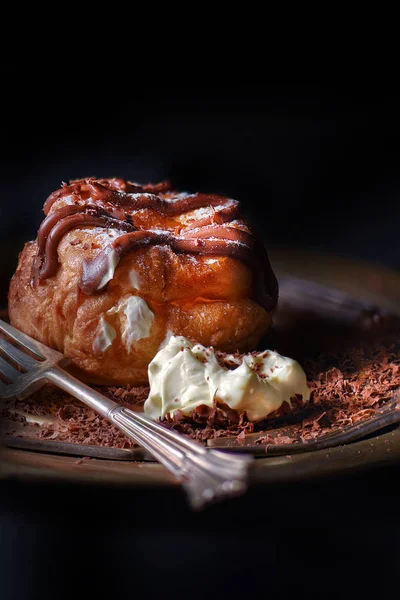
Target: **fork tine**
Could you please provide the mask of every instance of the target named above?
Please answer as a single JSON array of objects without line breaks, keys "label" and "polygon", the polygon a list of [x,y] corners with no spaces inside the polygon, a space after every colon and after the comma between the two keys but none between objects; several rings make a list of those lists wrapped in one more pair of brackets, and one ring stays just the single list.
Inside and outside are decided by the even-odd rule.
[{"label": "fork tine", "polygon": [[37,355],[40,360],[45,358],[42,348],[46,348],[43,345],[32,338],[14,328],[14,327],[0,319],[0,332],[2,332],[9,336],[10,338],[24,348]]},{"label": "fork tine", "polygon": [[0,353],[4,354],[13,361],[20,365],[24,369],[29,371],[37,366],[38,362],[34,359],[27,355],[22,351],[18,349],[14,346],[4,339],[0,339]]},{"label": "fork tine", "polygon": [[[4,376],[12,382],[14,381],[16,377],[21,376],[21,373],[0,356],[0,374]],[[0,383],[4,383],[1,380],[0,381]],[[2,384],[5,385],[9,385],[7,384]]]}]

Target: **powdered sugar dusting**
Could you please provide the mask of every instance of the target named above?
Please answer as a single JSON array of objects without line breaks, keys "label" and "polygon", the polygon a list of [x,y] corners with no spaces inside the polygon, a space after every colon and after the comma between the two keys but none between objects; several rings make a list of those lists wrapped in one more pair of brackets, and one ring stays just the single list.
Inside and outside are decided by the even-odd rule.
[{"label": "powdered sugar dusting", "polygon": [[[179,216],[179,220],[183,225],[190,221],[212,216],[213,212],[212,207],[203,207],[187,213],[182,214]],[[217,207],[213,210],[217,211]]]},{"label": "powdered sugar dusting", "polygon": [[115,239],[124,233],[123,229],[107,228],[107,229],[99,227],[93,227],[79,228],[79,227],[74,229],[75,232],[84,232],[96,238],[96,241],[104,241],[109,243],[111,239]]},{"label": "powdered sugar dusting", "polygon": [[212,206],[207,206],[203,207],[184,213],[179,216],[179,221],[183,224],[188,224],[189,222],[211,217],[216,214],[217,215],[221,211],[231,208],[237,204],[237,201],[231,199],[227,199],[223,204],[214,207]]}]

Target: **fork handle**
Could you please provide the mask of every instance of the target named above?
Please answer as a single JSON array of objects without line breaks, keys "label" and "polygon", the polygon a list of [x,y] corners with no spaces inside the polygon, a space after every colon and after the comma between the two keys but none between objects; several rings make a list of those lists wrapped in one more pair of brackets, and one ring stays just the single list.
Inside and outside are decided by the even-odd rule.
[{"label": "fork handle", "polygon": [[107,419],[129,437],[149,452],[154,458],[165,466],[182,484],[187,493],[192,507],[196,509],[202,508],[205,503],[215,500],[244,493],[247,488],[249,467],[254,459],[248,455],[235,455],[216,450],[210,450],[187,437],[164,427],[142,414],[138,414],[106,397],[79,380],[59,366],[55,366],[46,371],[46,379],[78,399]]}]

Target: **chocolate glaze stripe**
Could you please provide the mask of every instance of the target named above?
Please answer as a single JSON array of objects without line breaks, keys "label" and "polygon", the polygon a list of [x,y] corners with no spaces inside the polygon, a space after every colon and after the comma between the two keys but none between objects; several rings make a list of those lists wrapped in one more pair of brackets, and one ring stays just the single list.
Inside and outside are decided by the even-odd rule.
[{"label": "chocolate glaze stripe", "polygon": [[212,214],[206,217],[200,219],[196,219],[192,221],[189,221],[182,227],[186,230],[192,229],[196,229],[210,225],[228,223],[233,220],[239,216],[239,206],[232,204],[231,206],[225,207],[218,211],[214,210]]},{"label": "chocolate glaze stripe", "polygon": [[166,193],[173,190],[171,182],[167,180],[159,182],[155,184],[151,183],[145,184],[139,184],[119,178],[104,179],[98,179],[93,177],[84,179],[71,181],[70,183],[86,183],[89,181],[93,182],[94,181],[107,188],[126,192],[149,193],[155,194]]},{"label": "chocolate glaze stripe", "polygon": [[62,187],[58,190],[54,191],[47,199],[44,204],[43,211],[47,216],[53,204],[60,199],[67,196],[76,196],[81,199],[87,199],[89,196],[87,188],[87,185],[80,182],[76,182],[68,185],[63,182]]},{"label": "chocolate glaze stripe", "polygon": [[129,193],[118,190],[113,190],[96,182],[89,182],[88,186],[92,193],[92,197],[97,200],[123,207],[129,210],[135,210],[150,209],[155,211],[164,216],[177,216],[190,211],[211,206],[223,206],[231,203],[235,206],[239,205],[236,200],[230,199],[214,194],[191,194],[179,199],[175,201],[164,199],[154,194],[148,193]]},{"label": "chocolate glaze stripe", "polygon": [[159,232],[140,230],[125,234],[115,239],[111,245],[99,253],[96,258],[90,261],[86,260],[83,261],[81,278],[79,284],[80,289],[86,294],[90,294],[100,289],[100,284],[108,269],[108,259],[110,252],[110,247],[116,253],[119,259],[130,252],[144,246],[168,245],[174,252],[190,253],[206,255],[227,256],[238,259],[246,263],[253,269],[254,273],[261,272],[264,277],[254,279],[255,293],[259,302],[269,311],[276,303],[277,297],[269,293],[269,289],[274,290],[276,286],[270,281],[271,288],[266,288],[267,275],[265,271],[266,266],[270,267],[267,258],[267,265],[263,264],[259,253],[254,253],[253,248],[244,243],[243,239],[225,239],[225,228],[215,227],[212,237],[207,238],[176,236],[168,232]]},{"label": "chocolate glaze stripe", "polygon": [[199,239],[216,237],[244,244],[251,248],[254,246],[255,241],[253,236],[249,233],[242,230],[226,226],[228,225],[209,224],[195,229],[195,228],[183,231],[180,235],[186,239]]},{"label": "chocolate glaze stripe", "polygon": [[105,208],[110,211],[111,205],[117,211],[119,206],[131,211],[147,209],[153,210],[164,216],[177,216],[201,208],[223,206],[222,210],[215,212],[225,222],[229,217],[234,218],[238,215],[239,203],[235,200],[213,194],[190,194],[175,201],[171,199],[164,199],[152,193],[128,193],[119,189],[112,189],[95,181],[88,180],[64,187],[50,195],[45,203],[44,211],[47,216],[53,203],[65,196],[76,195],[77,199],[86,200],[92,199],[105,204]]},{"label": "chocolate glaze stripe", "polygon": [[[239,216],[239,204],[235,201],[230,201],[230,205],[222,207],[220,210],[216,210],[211,206],[213,210],[212,214],[202,219],[195,219],[186,223],[181,225],[182,228],[197,228],[216,223],[222,224],[231,221]],[[74,213],[83,212],[88,209],[96,208],[94,204],[83,205],[79,203],[75,204],[64,206],[47,215],[39,229],[38,236],[39,241],[48,235],[51,228],[56,222],[64,217]],[[110,216],[123,221],[127,220],[127,213],[124,209],[97,199],[97,208],[106,212]],[[135,212],[140,209],[140,203],[138,208],[128,212]],[[177,223],[177,227],[181,224]]]},{"label": "chocolate glaze stripe", "polygon": [[188,252],[201,254],[228,255],[243,259],[247,252],[251,252],[251,249],[242,244],[215,237],[211,240],[207,239],[190,238],[186,238],[182,236],[176,236],[166,231],[155,232],[153,231],[139,230],[134,232],[123,235],[115,239],[113,243],[107,248],[101,251],[95,259],[83,262],[82,274],[79,286],[85,293],[90,294],[99,289],[99,285],[108,269],[108,257],[110,253],[110,248],[115,251],[119,259],[125,255],[141,247],[146,246],[166,245],[176,252]]},{"label": "chocolate glaze stripe", "polygon": [[[253,269],[254,290],[259,302],[268,310],[276,304],[278,293],[278,284],[270,265],[267,253],[263,245],[248,232],[229,226],[229,222],[238,216],[239,202],[213,194],[185,194],[163,199],[151,192],[165,193],[170,187],[169,183],[142,186],[119,179],[99,180],[90,178],[72,182],[50,195],[45,204],[44,210],[47,215],[54,202],[71,194],[78,201],[96,202],[97,206],[79,204],[64,206],[47,217],[40,228],[38,236],[39,252],[34,264],[35,278],[44,279],[55,274],[58,265],[57,248],[62,236],[71,229],[81,226],[111,227],[129,232],[118,238],[91,261],[84,261],[80,287],[85,293],[92,293],[98,289],[107,268],[110,249],[119,257],[144,245],[169,245],[173,251],[233,257],[243,261]],[[167,231],[136,229],[132,222],[133,213],[142,209],[154,210],[163,216],[176,216],[205,207],[220,207],[211,214],[179,227],[179,236]]]},{"label": "chocolate glaze stripe", "polygon": [[[61,208],[47,216],[40,226],[38,233],[39,259],[35,264],[37,273],[42,280],[54,274],[57,263],[57,247],[62,235],[74,227],[85,225],[89,225],[105,227],[111,227],[128,231],[133,231],[135,227],[120,219],[114,219],[112,215],[100,207],[94,207],[78,205],[69,205]],[[202,228],[191,228],[186,235],[188,237],[205,237],[205,232],[212,231],[213,224],[209,219]],[[237,231],[230,227],[230,232],[225,228],[227,239],[235,239],[232,232]],[[72,215],[81,215],[81,218],[71,219]],[[104,220],[99,220],[99,217],[104,217]]]},{"label": "chocolate glaze stripe", "polygon": [[37,270],[34,274],[34,279],[38,276],[41,281],[49,277],[56,273],[58,266],[57,248],[61,239],[69,230],[84,226],[95,226],[120,230],[133,231],[134,227],[128,223],[113,218],[104,214],[96,214],[85,212],[81,212],[64,217],[59,221],[52,228],[46,239],[44,252],[38,252],[38,262],[35,266]]},{"label": "chocolate glaze stripe", "polygon": [[156,194],[165,193],[172,190],[172,186],[171,182],[167,180],[159,182],[155,184],[151,183],[147,184],[139,184],[119,178],[111,178],[107,179],[105,178],[99,179],[95,177],[86,178],[70,181],[70,183],[86,183],[89,181],[95,181],[106,187],[127,192],[147,192]]},{"label": "chocolate glaze stripe", "polygon": [[86,178],[88,179],[72,180],[69,185],[63,182],[62,188],[53,192],[46,200],[43,209],[46,216],[54,203],[61,198],[70,195],[77,195],[82,199],[87,199],[90,195],[91,188],[87,185],[91,182],[98,181],[100,185],[109,191],[116,190],[120,190],[129,192],[146,193],[164,193],[171,189],[171,184],[167,181],[154,184],[139,185],[132,182],[125,182],[124,180],[117,178],[106,180],[102,179],[97,181],[95,178]]},{"label": "chocolate glaze stripe", "polygon": [[95,180],[89,179],[75,182],[69,185],[65,185],[59,190],[52,193],[45,202],[44,211],[46,216],[54,202],[68,195],[77,195],[84,200],[92,197],[96,200],[123,207],[131,210],[152,209],[166,216],[174,216],[200,208],[230,204],[237,207],[239,203],[235,200],[214,194],[190,194],[175,201],[162,198],[150,191],[163,189],[163,186],[138,186],[134,184],[127,184],[134,192],[122,190],[120,187],[116,188],[110,187]]},{"label": "chocolate glaze stripe", "polygon": [[83,214],[90,215],[94,217],[103,216],[115,219],[123,223],[125,220],[125,214],[122,210],[122,215],[120,210],[112,212],[107,211],[101,207],[86,205],[72,204],[74,205],[68,205],[61,208],[47,216],[42,223],[38,231],[37,239],[40,252],[44,252],[46,241],[52,229],[61,221],[66,217],[76,214]]},{"label": "chocolate glaze stripe", "polygon": [[[42,280],[54,274],[58,263],[57,258],[57,247],[60,240],[63,235],[72,228],[84,225],[89,225],[107,227],[111,227],[128,231],[132,231],[136,228],[125,221],[113,218],[117,213],[118,209],[113,211],[115,214],[110,214],[104,209],[100,207],[76,205],[69,205],[61,208],[47,216],[40,226],[37,237],[39,249],[39,254],[38,259],[35,264],[35,270],[41,280]],[[213,232],[216,225],[211,222],[211,216],[203,223],[203,227],[190,228],[186,235],[189,237],[205,237],[208,231]],[[239,232],[239,230],[225,228],[227,239],[234,239],[243,237],[242,233],[234,235],[234,232]],[[80,217],[71,218],[76,215],[81,215]]]}]

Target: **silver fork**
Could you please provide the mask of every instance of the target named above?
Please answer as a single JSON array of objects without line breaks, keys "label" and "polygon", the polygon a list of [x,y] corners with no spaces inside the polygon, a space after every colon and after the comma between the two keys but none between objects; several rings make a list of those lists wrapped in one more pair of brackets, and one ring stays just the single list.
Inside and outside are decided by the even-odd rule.
[{"label": "silver fork", "polygon": [[208,449],[187,437],[166,428],[144,416],[116,403],[80,381],[64,369],[70,362],[64,355],[31,338],[0,319],[0,332],[5,336],[0,338],[0,398],[11,398],[24,399],[47,383],[50,382],[78,399],[109,421],[150,453],[154,458],[165,466],[182,484],[187,494],[190,505],[195,509],[200,509],[207,503],[243,494],[248,486],[249,469],[254,459],[247,455],[234,455],[221,451]]}]

